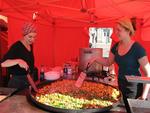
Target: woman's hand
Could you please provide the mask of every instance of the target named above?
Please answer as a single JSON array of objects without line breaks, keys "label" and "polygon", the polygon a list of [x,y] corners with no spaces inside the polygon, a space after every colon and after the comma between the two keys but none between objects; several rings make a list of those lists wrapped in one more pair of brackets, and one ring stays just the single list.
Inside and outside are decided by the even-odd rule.
[{"label": "woman's hand", "polygon": [[29,67],[27,63],[23,60],[21,59],[17,59],[17,62],[19,63],[17,63],[20,67],[25,69],[27,71]]},{"label": "woman's hand", "polygon": [[89,67],[90,66],[96,62],[96,58],[91,58],[88,62]]}]

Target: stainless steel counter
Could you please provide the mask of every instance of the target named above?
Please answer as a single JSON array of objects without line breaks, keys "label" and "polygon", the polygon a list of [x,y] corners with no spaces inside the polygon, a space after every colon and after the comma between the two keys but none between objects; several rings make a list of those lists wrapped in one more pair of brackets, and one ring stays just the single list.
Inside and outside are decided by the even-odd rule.
[{"label": "stainless steel counter", "polygon": [[126,78],[128,81],[129,82],[143,83],[146,83],[144,84],[149,83],[150,83],[150,77],[142,76],[126,76]]},{"label": "stainless steel counter", "polygon": [[150,113],[150,101],[149,100],[145,100],[133,99],[128,99],[129,105],[132,112],[133,113]]}]

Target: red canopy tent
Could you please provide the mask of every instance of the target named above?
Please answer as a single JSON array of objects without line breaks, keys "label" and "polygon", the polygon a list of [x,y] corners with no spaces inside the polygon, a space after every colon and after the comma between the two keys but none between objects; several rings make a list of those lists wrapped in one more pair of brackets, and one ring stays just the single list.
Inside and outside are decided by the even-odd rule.
[{"label": "red canopy tent", "polygon": [[[148,44],[150,40],[149,36],[150,24],[150,0],[0,0],[0,14],[8,17],[8,40],[10,45],[15,41],[21,38],[21,30],[22,24],[26,21],[33,21],[37,24],[38,32],[37,40],[34,46],[35,51],[36,65],[38,66],[42,64],[49,66],[61,65],[65,61],[78,57],[79,48],[84,47],[88,47],[88,42],[89,38],[88,33],[88,29],[90,26],[101,27],[112,27],[117,19],[123,16],[133,17],[136,18],[137,24],[137,31],[135,37],[135,39],[144,45],[147,50],[150,49],[150,47]],[[117,39],[114,36],[113,38],[116,42]],[[150,53],[147,54],[150,56]]]}]

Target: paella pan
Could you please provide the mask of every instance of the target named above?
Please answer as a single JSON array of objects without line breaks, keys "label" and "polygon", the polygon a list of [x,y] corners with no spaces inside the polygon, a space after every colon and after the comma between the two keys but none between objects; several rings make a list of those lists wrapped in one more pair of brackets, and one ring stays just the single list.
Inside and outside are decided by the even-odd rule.
[{"label": "paella pan", "polygon": [[116,88],[110,85],[105,84],[101,83],[97,83],[89,81],[84,81],[83,85],[79,88],[75,87],[75,80],[71,80],[63,79],[61,80],[59,80],[51,82],[45,82],[41,83],[38,85],[39,93],[36,93],[32,90],[29,91],[29,95],[28,96],[30,101],[31,101],[38,107],[48,111],[62,113],[92,113],[109,111],[112,108],[118,105],[120,101],[121,97],[121,95],[120,91]]}]

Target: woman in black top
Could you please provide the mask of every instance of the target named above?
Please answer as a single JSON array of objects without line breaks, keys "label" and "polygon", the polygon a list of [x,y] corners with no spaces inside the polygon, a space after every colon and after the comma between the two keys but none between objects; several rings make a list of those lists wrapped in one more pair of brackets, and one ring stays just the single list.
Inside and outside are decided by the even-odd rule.
[{"label": "woman in black top", "polygon": [[126,18],[123,18],[118,21],[117,22],[116,26],[115,31],[116,34],[119,39],[119,42],[114,45],[111,50],[110,55],[108,59],[98,58],[100,59],[93,59],[92,58],[91,63],[96,61],[97,62],[101,63],[103,65],[109,66],[115,62],[117,63],[119,68],[118,75],[118,81],[119,89],[121,90],[126,107],[128,113],[130,113],[130,110],[128,105],[127,98],[136,98],[140,97],[142,99],[146,99],[146,97],[147,97],[150,85],[148,84],[145,85],[143,89],[143,85],[138,83],[132,83],[127,81],[125,77],[127,75],[137,76],[141,76],[141,74],[139,70],[140,65],[145,74],[145,75],[150,77],[150,65],[144,48],[137,42],[136,42],[130,38],[134,35],[134,29],[130,19]]},{"label": "woman in black top", "polygon": [[36,30],[36,29],[33,23],[26,23],[23,28],[23,37],[22,39],[18,41],[13,44],[5,55],[2,60],[1,66],[3,67],[7,67],[8,69],[8,73],[9,73],[11,77],[8,84],[8,87],[18,88],[19,89],[23,89],[27,87],[28,87],[30,82],[33,82],[30,76],[26,76],[28,75],[28,70],[30,70],[30,74],[32,74],[34,67],[34,57],[33,53],[32,44],[34,43],[36,35],[37,35]]}]

